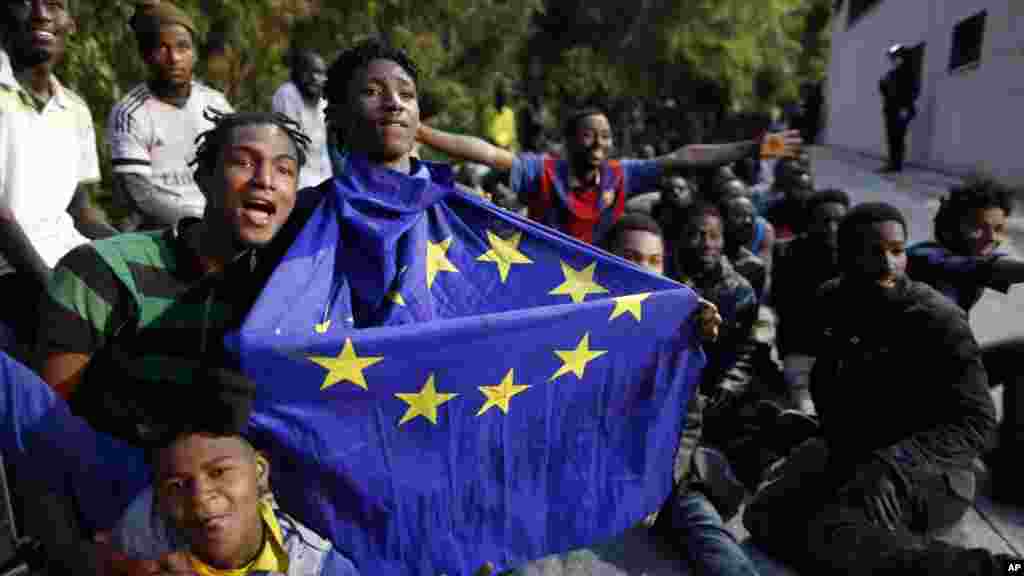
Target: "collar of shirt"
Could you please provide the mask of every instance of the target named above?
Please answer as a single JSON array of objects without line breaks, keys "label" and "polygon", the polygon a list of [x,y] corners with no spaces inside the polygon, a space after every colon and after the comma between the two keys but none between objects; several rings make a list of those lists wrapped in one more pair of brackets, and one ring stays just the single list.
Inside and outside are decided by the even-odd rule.
[{"label": "collar of shirt", "polygon": [[[186,236],[186,230],[192,226],[201,222],[201,218],[189,217],[184,217],[168,232],[175,255],[176,271],[188,279],[201,279],[206,273],[201,257],[189,243]],[[236,259],[229,263],[225,269],[225,274],[230,270],[238,270],[240,266],[247,268],[248,273],[255,271],[258,260],[256,249],[242,251]]]},{"label": "collar of shirt", "polygon": [[272,506],[264,499],[260,504],[260,514],[269,538],[265,539],[264,545],[259,554],[252,562],[241,568],[224,570],[211,567],[192,555],[191,559],[192,566],[199,576],[244,576],[253,572],[287,573],[289,566],[289,557],[284,545],[283,535]]},{"label": "collar of shirt", "polygon": [[590,182],[585,181],[582,179],[570,168],[568,183],[570,190],[584,188],[600,188],[601,182],[601,174],[605,166],[602,164],[601,168],[596,171],[595,178]]},{"label": "collar of shirt", "polygon": [[18,93],[23,102],[33,107],[38,112],[42,113],[52,103],[63,109],[67,109],[70,104],[70,100],[63,86],[55,76],[51,74],[50,81],[53,95],[48,102],[41,102],[30,92],[22,86],[15,76],[6,53],[0,53],[0,85]]}]

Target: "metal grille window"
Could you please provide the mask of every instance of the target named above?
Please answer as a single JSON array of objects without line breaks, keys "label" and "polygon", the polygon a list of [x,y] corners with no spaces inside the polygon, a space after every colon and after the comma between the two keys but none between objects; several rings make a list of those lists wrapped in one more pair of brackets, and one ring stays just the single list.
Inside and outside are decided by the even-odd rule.
[{"label": "metal grille window", "polygon": [[949,70],[951,71],[980,62],[983,44],[986,16],[986,12],[982,11],[958,23],[954,28]]},{"label": "metal grille window", "polygon": [[875,6],[881,3],[882,0],[849,0],[848,21],[848,26],[852,26],[858,19]]}]

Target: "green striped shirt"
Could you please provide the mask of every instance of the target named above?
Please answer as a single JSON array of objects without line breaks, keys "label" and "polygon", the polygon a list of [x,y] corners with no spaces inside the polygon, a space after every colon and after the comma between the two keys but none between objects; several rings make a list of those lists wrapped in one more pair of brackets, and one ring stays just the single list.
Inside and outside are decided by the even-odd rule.
[{"label": "green striped shirt", "polygon": [[92,355],[116,336],[119,345],[139,356],[130,369],[132,378],[159,381],[178,381],[189,376],[200,360],[223,358],[223,336],[226,330],[237,325],[261,283],[255,281],[251,259],[244,258],[230,266],[224,274],[204,274],[197,256],[179,232],[198,220],[182,220],[179,229],[120,235],[81,246],[71,251],[58,263],[42,305],[43,339],[46,354],[65,352]]}]

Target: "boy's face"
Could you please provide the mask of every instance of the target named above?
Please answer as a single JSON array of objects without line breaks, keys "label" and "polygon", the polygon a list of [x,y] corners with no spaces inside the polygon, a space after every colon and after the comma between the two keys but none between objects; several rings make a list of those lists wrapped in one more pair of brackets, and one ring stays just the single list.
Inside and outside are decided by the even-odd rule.
[{"label": "boy's face", "polygon": [[725,202],[726,214],[726,229],[731,241],[740,246],[749,246],[754,238],[755,209],[750,199],[742,195],[734,195]]},{"label": "boy's face", "polygon": [[394,163],[408,158],[414,146],[420,120],[416,83],[404,68],[394,60],[378,59],[372,61],[352,77],[349,84],[349,97],[351,116],[350,131],[346,138],[353,147],[368,154],[370,158],[385,163]]},{"label": "boy's face", "polygon": [[207,211],[216,211],[223,224],[232,230],[236,242],[247,247],[259,247],[271,242],[288,218],[295,205],[299,168],[295,145],[285,131],[273,124],[253,124],[235,127],[223,146],[219,174],[199,183],[209,199]]},{"label": "boy's face", "polygon": [[989,207],[974,210],[961,220],[961,231],[967,243],[972,255],[982,257],[989,256],[1006,241],[1007,233],[1007,214],[1001,207]]},{"label": "boy's face", "polygon": [[830,249],[836,249],[838,245],[838,233],[839,225],[847,211],[846,206],[838,202],[826,202],[817,206],[812,213],[809,225],[809,234]]},{"label": "boy's face", "polygon": [[161,82],[174,87],[188,85],[192,81],[195,58],[194,44],[191,32],[184,26],[177,24],[165,24],[160,26],[155,43],[149,53],[144,55],[152,76]]},{"label": "boy's face", "polygon": [[237,568],[252,560],[259,551],[263,541],[263,522],[259,511],[260,486],[265,484],[268,471],[267,462],[239,437],[218,437],[201,434],[191,434],[182,437],[160,452],[157,464],[157,485],[161,512],[187,537],[191,553],[210,566],[221,569]]},{"label": "boy's face", "polygon": [[686,234],[684,246],[688,249],[690,255],[694,260],[699,262],[705,270],[709,270],[716,266],[721,258],[724,248],[724,239],[722,222],[720,218],[711,214],[705,214],[695,219],[688,227]]},{"label": "boy's face", "polygon": [[600,166],[608,157],[613,142],[610,124],[608,118],[603,114],[595,114],[581,118],[577,121],[572,146],[572,153],[579,166],[585,168],[595,168]]},{"label": "boy's face", "polygon": [[897,221],[884,221],[865,226],[860,230],[860,242],[852,247],[855,253],[851,254],[853,267],[860,279],[887,289],[895,287],[898,279],[904,275],[907,263],[906,248],[906,234],[902,224]]},{"label": "boy's face", "polygon": [[664,247],[662,237],[647,230],[630,229],[623,232],[618,242],[617,255],[638,265],[656,274],[664,274]]}]

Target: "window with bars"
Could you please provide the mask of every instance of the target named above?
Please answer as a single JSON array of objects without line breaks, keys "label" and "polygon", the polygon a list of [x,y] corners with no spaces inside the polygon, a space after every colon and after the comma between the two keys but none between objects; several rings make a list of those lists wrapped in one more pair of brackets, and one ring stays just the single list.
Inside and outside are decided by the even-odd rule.
[{"label": "window with bars", "polygon": [[982,11],[958,23],[954,29],[949,67],[949,71],[953,71],[961,68],[979,63],[981,58],[986,18],[986,11]]},{"label": "window with bars", "polygon": [[882,2],[882,0],[849,0],[848,21],[848,26],[852,26],[858,20],[867,12]]}]

